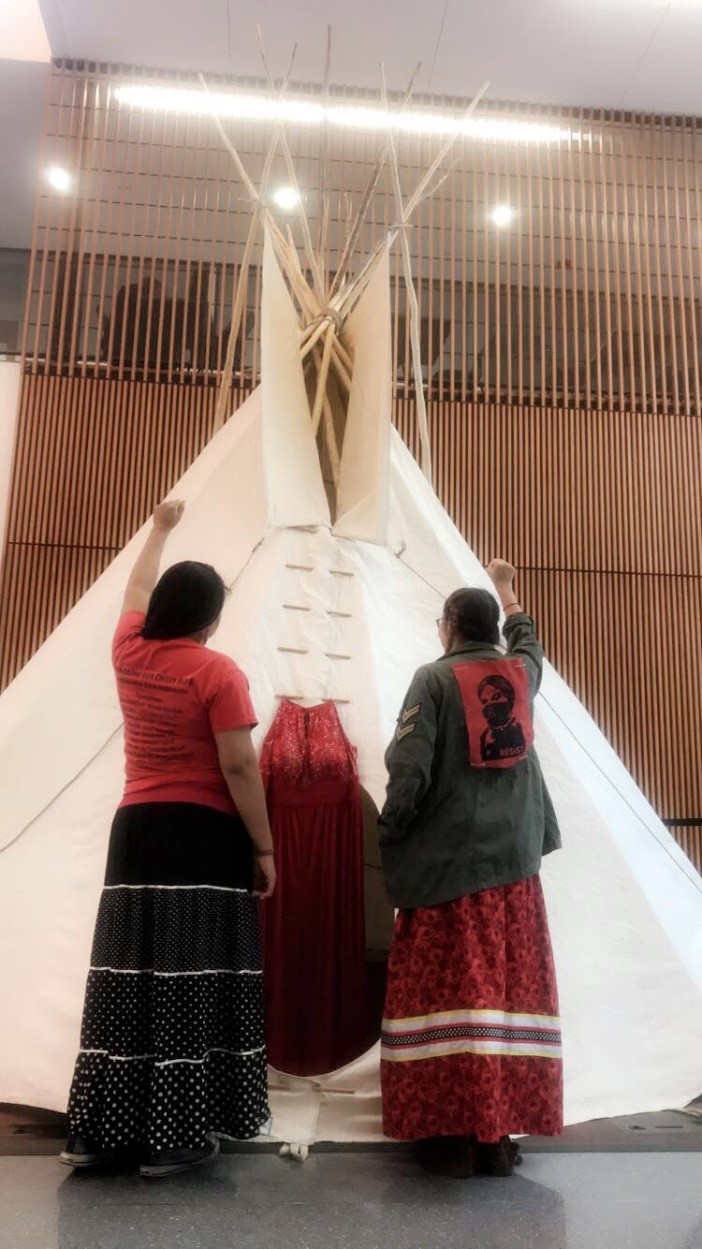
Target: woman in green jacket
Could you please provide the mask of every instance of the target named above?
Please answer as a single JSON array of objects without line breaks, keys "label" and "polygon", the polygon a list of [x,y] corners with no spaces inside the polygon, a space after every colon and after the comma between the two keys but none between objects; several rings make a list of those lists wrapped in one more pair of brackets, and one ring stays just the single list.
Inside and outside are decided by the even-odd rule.
[{"label": "woman in green jacket", "polygon": [[386,760],[389,775],[387,798],[380,820],[384,875],[390,896],[398,911],[389,963],[381,1058],[384,1128],[389,1137],[417,1142],[420,1160],[433,1169],[457,1176],[510,1174],[517,1156],[509,1134],[556,1135],[562,1128],[562,1062],[556,978],[539,872],[542,856],[561,846],[557,821],[533,745],[533,703],[542,678],[543,652],[530,617],[524,613],[514,593],[515,569],[503,561],[493,561],[489,570],[505,615],[506,652],[500,649],[498,601],[488,591],[463,589],[449,596],[438,624],[444,656],[415,673]]}]

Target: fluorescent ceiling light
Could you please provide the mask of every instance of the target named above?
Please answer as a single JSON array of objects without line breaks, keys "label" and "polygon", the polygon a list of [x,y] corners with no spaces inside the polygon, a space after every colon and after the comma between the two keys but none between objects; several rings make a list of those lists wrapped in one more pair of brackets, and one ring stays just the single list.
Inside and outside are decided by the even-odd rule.
[{"label": "fluorescent ceiling light", "polygon": [[300,195],[294,187],[288,186],[282,186],[276,190],[273,196],[273,200],[277,207],[285,211],[289,212],[295,209],[300,202]]},{"label": "fluorescent ceiling light", "polygon": [[45,175],[48,182],[55,190],[62,191],[67,191],[71,185],[71,176],[67,170],[58,166],[52,166],[47,168]]},{"label": "fluorescent ceiling light", "polygon": [[395,131],[407,134],[446,136],[453,134],[459,137],[509,142],[548,143],[580,138],[580,134],[554,125],[495,117],[476,118],[408,109],[404,111],[352,104],[334,104],[327,106],[317,100],[281,99],[256,94],[211,92],[191,89],[130,84],[117,87],[114,92],[117,100],[132,107],[180,114],[257,121],[302,123],[316,126],[326,121],[336,127],[386,132],[389,123]]},{"label": "fluorescent ceiling light", "polygon": [[494,224],[500,227],[508,226],[514,218],[515,212],[511,206],[503,204],[504,205],[498,205],[491,211],[491,218]]}]

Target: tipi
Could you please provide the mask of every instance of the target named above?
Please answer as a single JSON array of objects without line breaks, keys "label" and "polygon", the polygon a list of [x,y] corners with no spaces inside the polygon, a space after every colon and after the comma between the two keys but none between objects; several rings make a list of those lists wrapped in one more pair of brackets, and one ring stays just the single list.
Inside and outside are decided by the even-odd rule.
[{"label": "tipi", "polygon": [[[302,275],[283,239],[268,232],[263,253],[262,384],[215,436],[173,491],[188,502],[185,518],[174,535],[168,558],[200,557],[215,563],[232,589],[216,645],[234,656],[248,674],[263,736],[281,697],[337,700],[348,737],[357,748],[361,783],[379,807],[385,791],[384,750],[411,674],[436,653],[435,619],[446,594],[461,584],[488,584],[485,574],[391,425],[391,361],[388,243],[376,252],[341,314],[309,315],[301,346],[300,311]],[[544,877],[560,980],[566,1064],[566,1122],[682,1105],[700,1092],[702,1025],[702,883],[573,694],[549,668],[539,702],[537,746],[563,830],[565,849],[545,863]],[[121,719],[110,666],[109,643],[129,568],[143,537],[139,533],[94,585],[0,698],[0,1005],[0,1100],[64,1109],[77,1044],[82,997],[111,816],[120,795],[122,768]],[[314,1079],[272,1075],[273,1136],[283,1141],[373,1141],[381,1137],[377,1047],[341,1071]],[[313,376],[304,370],[319,344]]]}]

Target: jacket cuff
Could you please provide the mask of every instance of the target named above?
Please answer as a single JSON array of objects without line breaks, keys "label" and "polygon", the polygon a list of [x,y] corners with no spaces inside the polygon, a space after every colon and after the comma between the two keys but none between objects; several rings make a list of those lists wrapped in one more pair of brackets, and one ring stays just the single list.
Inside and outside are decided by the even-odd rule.
[{"label": "jacket cuff", "polygon": [[394,826],[379,820],[378,830],[379,828],[379,843],[380,847],[392,845],[402,840],[405,835],[405,831],[402,827]]},{"label": "jacket cuff", "polygon": [[528,612],[515,612],[505,618],[502,629],[505,634],[515,625],[522,625],[526,623],[535,629],[535,623],[533,618]]}]

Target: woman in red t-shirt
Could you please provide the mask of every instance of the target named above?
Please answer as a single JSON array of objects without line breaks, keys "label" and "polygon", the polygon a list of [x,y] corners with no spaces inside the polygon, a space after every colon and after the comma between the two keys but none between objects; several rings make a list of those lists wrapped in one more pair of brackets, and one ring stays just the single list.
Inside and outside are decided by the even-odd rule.
[{"label": "woman in red t-shirt", "polygon": [[124,721],[125,791],[111,830],[105,881],[97,918],[78,1055],[69,1103],[69,1139],[61,1160],[74,1167],[90,1166],[123,1154],[135,1158],[143,1175],[162,1176],[200,1164],[217,1153],[219,1135],[240,1139],[255,1136],[269,1117],[257,898],[271,896],[276,883],[272,844],[261,775],[250,735],[256,721],[246,678],[231,658],[206,648],[218,625],[227,592],[221,577],[208,564],[176,563],[156,583],[165,542],[183,514],[182,502],[157,507],[152,530],[130,577],[111,652]]}]

